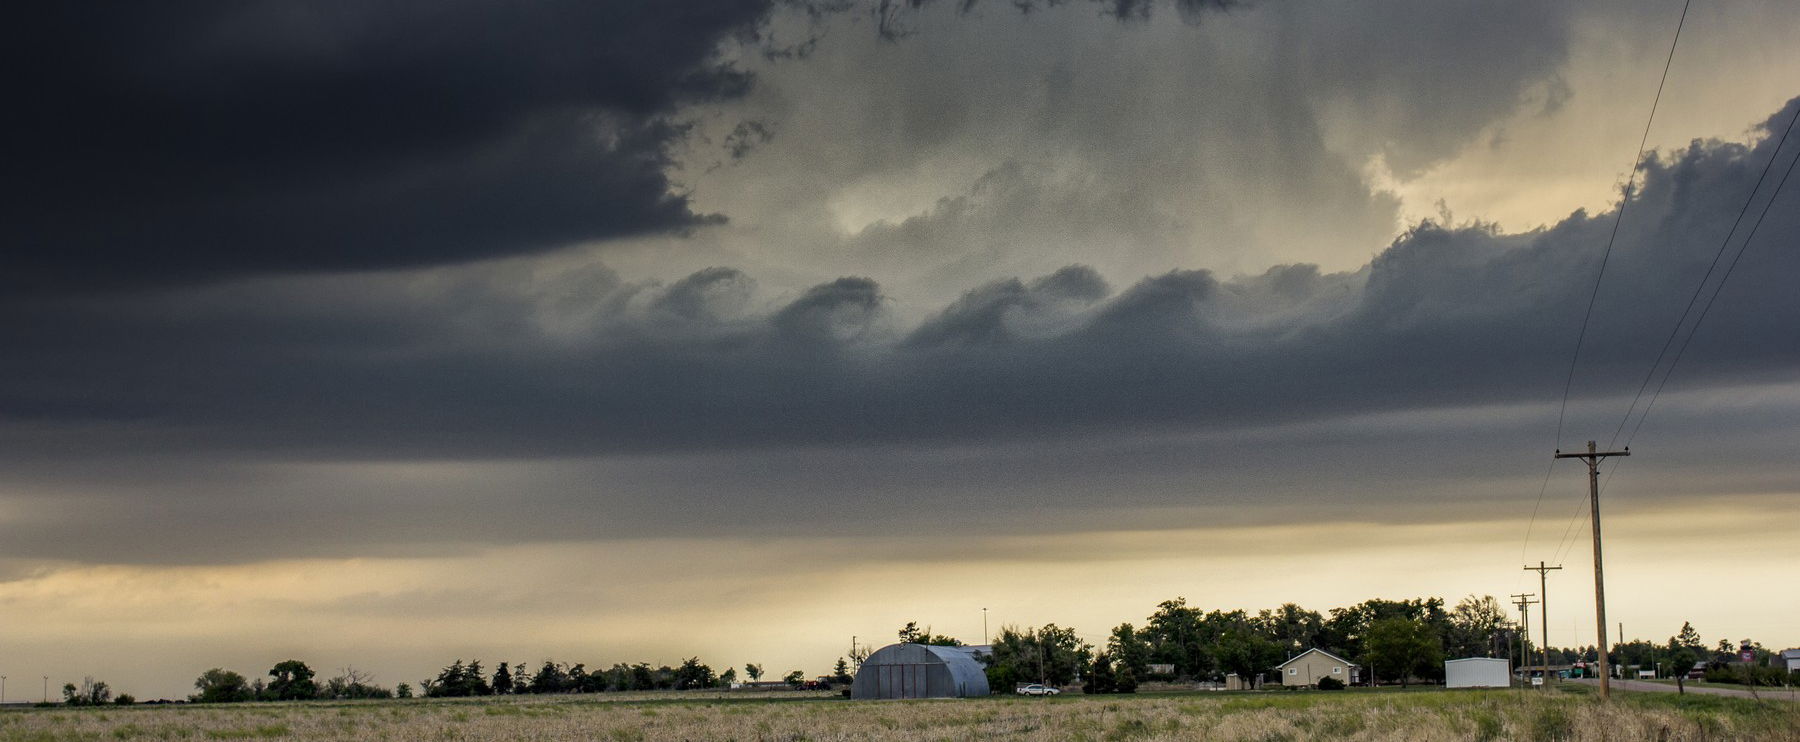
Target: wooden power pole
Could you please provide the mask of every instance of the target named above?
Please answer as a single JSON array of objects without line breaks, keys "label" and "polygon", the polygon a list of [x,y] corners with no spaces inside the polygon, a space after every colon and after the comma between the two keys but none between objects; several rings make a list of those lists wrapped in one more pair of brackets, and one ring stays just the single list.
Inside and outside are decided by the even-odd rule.
[{"label": "wooden power pole", "polygon": [[1609,648],[1607,639],[1602,557],[1602,535],[1598,495],[1599,491],[1598,467],[1600,461],[1613,456],[1630,456],[1629,447],[1617,452],[1598,452],[1594,441],[1588,441],[1586,453],[1563,453],[1558,449],[1553,458],[1582,458],[1588,467],[1590,491],[1591,521],[1593,538],[1598,643],[1597,648],[1597,660],[1600,694],[1602,700],[1610,697],[1610,670],[1607,656]]},{"label": "wooden power pole", "polygon": [[1542,630],[1540,634],[1540,648],[1542,661],[1546,674],[1546,690],[1548,686],[1547,670],[1548,666],[1547,603],[1547,586],[1545,578],[1547,571],[1563,569],[1561,566],[1553,567],[1546,566],[1545,562],[1541,561],[1537,567],[1525,566],[1523,570],[1536,570],[1540,576],[1540,591],[1539,595],[1540,611],[1540,618]]},{"label": "wooden power pole", "polygon": [[1529,606],[1540,601],[1530,600],[1535,594],[1514,594],[1509,597],[1515,598],[1514,604],[1521,610],[1522,616],[1520,637],[1521,641],[1520,652],[1520,667],[1523,678],[1529,687],[1529,675],[1525,669],[1528,665],[1530,656],[1529,649]]}]

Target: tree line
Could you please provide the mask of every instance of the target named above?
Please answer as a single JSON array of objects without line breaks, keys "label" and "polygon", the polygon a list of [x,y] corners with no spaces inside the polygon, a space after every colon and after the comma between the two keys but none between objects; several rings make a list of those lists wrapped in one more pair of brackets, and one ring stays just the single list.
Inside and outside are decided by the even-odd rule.
[{"label": "tree line", "polygon": [[322,680],[318,679],[315,671],[302,661],[291,659],[276,663],[268,672],[268,679],[260,678],[250,679],[235,671],[219,668],[212,668],[202,673],[193,684],[197,692],[188,697],[188,702],[225,703],[259,701],[289,701],[323,699],[381,699],[410,696],[410,690],[404,683],[396,690],[376,685],[369,674],[351,667],[345,668],[336,676]]},{"label": "tree line", "polygon": [[[1411,681],[1442,682],[1445,658],[1498,657],[1513,659],[1516,665],[1538,665],[1541,648],[1522,642],[1520,629],[1495,597],[1469,595],[1452,607],[1436,597],[1405,600],[1374,599],[1321,613],[1290,603],[1256,612],[1201,610],[1180,597],[1165,601],[1139,625],[1127,622],[1113,628],[1102,647],[1083,641],[1074,630],[1051,624],[1036,628],[1003,627],[984,659],[990,687],[998,691],[1026,682],[1068,686],[1080,678],[1087,693],[1133,692],[1141,681],[1218,681],[1231,674],[1255,683],[1284,661],[1314,647],[1363,665],[1377,680],[1405,684]],[[1735,647],[1726,639],[1709,649],[1689,623],[1663,644],[1640,640],[1615,644],[1608,655],[1614,666],[1655,669],[1664,677],[1680,677],[1701,663],[1708,681],[1767,685],[1800,684],[1800,674],[1765,666],[1772,652],[1748,638]],[[1595,647],[1547,648],[1550,665],[1565,665],[1598,659]],[[962,644],[954,639],[916,631],[916,624],[908,624],[899,637],[924,643]],[[1756,653],[1753,665],[1737,662],[1737,653],[1744,648]],[[1519,657],[1521,646],[1530,656]]]},{"label": "tree line", "polygon": [[[620,663],[589,671],[584,663],[569,664],[546,659],[534,672],[523,663],[498,663],[490,672],[479,659],[465,662],[459,658],[416,686],[402,682],[391,689],[374,684],[368,675],[349,667],[337,676],[320,682],[311,668],[299,660],[284,660],[270,669],[267,678],[250,679],[237,672],[220,668],[208,669],[197,678],[189,702],[220,703],[322,699],[373,699],[427,697],[466,697],[523,694],[547,694],[696,689],[728,687],[739,680],[738,670],[730,667],[718,673],[694,656],[675,667]],[[810,684],[801,670],[792,670],[780,679],[783,684],[798,687]],[[841,657],[830,680],[847,683],[851,680],[849,665]],[[761,665],[751,663],[744,666],[744,675],[754,682],[761,680],[765,673]]]},{"label": "tree line", "polygon": [[990,687],[1005,688],[1030,681],[1066,686],[1081,676],[1089,692],[1132,692],[1141,680],[1192,681],[1220,680],[1228,674],[1254,680],[1287,659],[1313,647],[1361,662],[1385,680],[1441,679],[1443,656],[1507,656],[1509,643],[1516,638],[1516,627],[1495,598],[1470,596],[1448,609],[1440,597],[1398,601],[1375,599],[1322,614],[1291,603],[1252,614],[1243,610],[1201,610],[1180,597],[1164,601],[1139,625],[1124,622],[1111,630],[1103,648],[1079,639],[1074,630],[1050,624],[1039,628],[1003,627],[986,661]]}]

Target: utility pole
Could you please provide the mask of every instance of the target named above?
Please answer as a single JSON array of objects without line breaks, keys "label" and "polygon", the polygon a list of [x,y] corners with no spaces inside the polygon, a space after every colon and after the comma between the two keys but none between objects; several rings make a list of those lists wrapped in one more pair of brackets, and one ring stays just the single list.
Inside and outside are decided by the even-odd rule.
[{"label": "utility pole", "polygon": [[1597,664],[1601,699],[1610,698],[1610,673],[1607,655],[1609,649],[1607,639],[1602,557],[1602,535],[1599,502],[1599,485],[1598,470],[1599,462],[1608,457],[1630,455],[1629,447],[1617,452],[1598,452],[1595,441],[1588,441],[1586,453],[1563,453],[1558,450],[1553,458],[1582,458],[1588,467],[1594,558],[1598,643],[1597,648]]},{"label": "utility pole", "polygon": [[1528,666],[1530,655],[1528,646],[1529,642],[1529,606],[1540,601],[1530,600],[1535,594],[1514,594],[1510,596],[1517,599],[1513,602],[1522,612],[1520,643],[1521,673],[1529,686],[1529,674],[1524,668]]},{"label": "utility pole", "polygon": [[983,644],[986,645],[990,644],[988,632],[988,608],[984,607],[982,608],[983,626]]},{"label": "utility pole", "polygon": [[1547,622],[1547,585],[1545,579],[1546,571],[1555,570],[1562,570],[1561,566],[1549,567],[1541,560],[1538,567],[1525,566],[1523,570],[1533,570],[1538,572],[1540,576],[1540,619],[1542,629],[1540,635],[1540,647],[1543,665],[1545,669],[1546,677],[1545,689],[1548,690],[1548,657],[1547,653],[1548,645]]},{"label": "utility pole", "polygon": [[43,680],[43,699],[45,703],[48,703],[48,684],[49,676],[42,676]]},{"label": "utility pole", "polygon": [[855,663],[856,669],[859,670],[861,661],[857,654],[858,640],[857,635],[853,635],[852,640],[851,660]]}]

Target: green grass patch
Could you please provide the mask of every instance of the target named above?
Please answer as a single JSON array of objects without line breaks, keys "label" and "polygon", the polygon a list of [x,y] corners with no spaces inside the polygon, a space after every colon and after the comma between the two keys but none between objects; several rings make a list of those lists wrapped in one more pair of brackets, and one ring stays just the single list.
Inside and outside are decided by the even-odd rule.
[{"label": "green grass patch", "polygon": [[271,738],[287,736],[291,733],[287,724],[269,724],[249,728],[233,729],[220,729],[208,730],[204,733],[208,739],[244,739]]}]

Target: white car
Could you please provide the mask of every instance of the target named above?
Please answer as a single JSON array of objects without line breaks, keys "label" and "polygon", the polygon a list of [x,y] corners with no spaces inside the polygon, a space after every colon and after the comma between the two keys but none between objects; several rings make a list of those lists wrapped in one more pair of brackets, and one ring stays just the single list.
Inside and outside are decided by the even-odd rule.
[{"label": "white car", "polygon": [[1016,689],[1016,693],[1021,695],[1036,696],[1051,696],[1060,694],[1060,689],[1040,684],[1030,684]]}]

